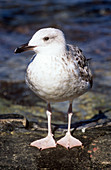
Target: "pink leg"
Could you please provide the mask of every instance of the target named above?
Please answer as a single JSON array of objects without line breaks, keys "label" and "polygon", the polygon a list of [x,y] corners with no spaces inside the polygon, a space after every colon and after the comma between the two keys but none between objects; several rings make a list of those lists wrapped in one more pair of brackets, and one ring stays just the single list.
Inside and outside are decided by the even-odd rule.
[{"label": "pink leg", "polygon": [[45,138],[37,140],[31,143],[30,145],[38,148],[42,150],[45,149],[49,148],[56,147],[56,144],[54,138],[53,140],[53,135],[51,131],[51,111],[50,104],[48,104],[48,107],[46,112],[48,119],[48,134]]},{"label": "pink leg", "polygon": [[57,140],[57,144],[61,145],[68,149],[73,147],[80,146],[83,144],[77,139],[72,136],[70,132],[71,119],[72,115],[72,103],[70,103],[68,111],[68,130],[66,134],[63,138],[58,141]]}]

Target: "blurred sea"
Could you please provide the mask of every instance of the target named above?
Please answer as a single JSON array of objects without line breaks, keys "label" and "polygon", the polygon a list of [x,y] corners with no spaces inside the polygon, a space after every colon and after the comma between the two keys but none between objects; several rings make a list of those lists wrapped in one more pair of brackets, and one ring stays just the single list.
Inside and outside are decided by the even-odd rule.
[{"label": "blurred sea", "polygon": [[[32,115],[37,116],[38,121],[44,122],[44,116],[41,121],[41,117],[45,115],[40,113],[44,113],[43,106],[45,109],[44,103],[41,102],[39,98],[35,97],[34,95],[25,84],[24,79],[25,75],[25,71],[28,63],[34,52],[29,52],[18,54],[14,54],[14,49],[22,44],[27,43],[33,34],[39,29],[45,27],[55,27],[60,29],[64,32],[66,37],[67,43],[71,43],[80,47],[87,58],[92,58],[91,62],[92,72],[93,70],[94,84],[92,90],[74,101],[74,106],[73,108],[76,116],[73,117],[73,122],[79,119],[85,118],[89,115],[92,116],[97,114],[97,110],[102,109],[109,109],[111,106],[111,0],[0,0],[0,105],[1,113],[11,113],[16,112],[24,115],[26,114],[32,120]],[[65,119],[63,112],[66,113],[68,106],[66,103],[59,103],[52,105],[53,109],[57,112],[52,115],[56,117],[55,118],[56,122],[61,120],[63,123]],[[36,108],[29,106],[37,106]],[[21,106],[27,106],[27,108],[23,107]],[[38,117],[39,112],[40,116],[38,119]]]},{"label": "blurred sea", "polygon": [[22,53],[17,55],[14,54],[14,49],[20,45],[28,42],[32,35],[39,29],[45,27],[55,27],[60,29],[64,31],[68,43],[74,44],[80,47],[87,58],[92,58],[92,68],[94,76],[94,84],[93,89],[97,89],[103,91],[103,85],[104,87],[104,91],[110,89],[111,92],[111,0],[23,0],[1,0],[0,3],[0,81],[19,82],[24,80],[24,76],[26,67],[33,53],[33,52]]},{"label": "blurred sea", "polygon": [[6,80],[10,80],[15,81],[24,79],[24,71],[29,60],[32,54],[33,53],[27,53],[16,55],[13,52],[16,47],[26,42],[30,39],[34,32],[41,28],[46,27],[54,27],[59,28],[63,30],[66,36],[68,43],[76,44],[82,49],[85,54],[87,58],[92,58],[94,63],[96,63],[96,67],[100,67],[101,63],[105,62],[105,68],[100,68],[105,70],[109,69],[108,65],[111,60],[111,0],[23,0],[1,0],[0,3],[0,64],[0,79]]}]

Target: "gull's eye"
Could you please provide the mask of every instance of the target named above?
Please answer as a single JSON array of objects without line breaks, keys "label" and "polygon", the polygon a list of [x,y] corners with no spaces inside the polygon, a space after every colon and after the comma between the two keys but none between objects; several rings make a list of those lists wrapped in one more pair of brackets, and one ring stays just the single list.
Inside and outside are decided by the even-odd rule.
[{"label": "gull's eye", "polygon": [[44,37],[43,40],[45,41],[49,40],[49,37]]}]

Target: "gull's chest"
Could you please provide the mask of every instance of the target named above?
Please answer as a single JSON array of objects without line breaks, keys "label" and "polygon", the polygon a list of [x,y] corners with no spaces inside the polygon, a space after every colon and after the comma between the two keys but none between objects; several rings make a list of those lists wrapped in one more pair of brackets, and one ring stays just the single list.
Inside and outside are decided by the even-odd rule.
[{"label": "gull's chest", "polygon": [[64,83],[64,87],[67,82],[67,81],[69,73],[68,74],[67,69],[64,63],[60,59],[52,57],[53,58],[49,57],[48,58],[43,57],[41,58],[35,57],[34,59],[29,65],[27,69],[27,74],[26,76],[27,82],[30,88],[37,93],[41,91],[44,91],[46,93],[54,93],[55,91],[57,92],[61,87]]},{"label": "gull's chest", "polygon": [[50,84],[50,80],[54,82],[56,81],[56,77],[58,80],[62,75],[64,78],[66,69],[63,64],[59,59],[51,57],[45,58],[45,57],[40,58],[39,56],[39,58],[35,57],[34,59],[29,65],[27,69],[27,73],[29,78],[34,81],[36,81],[41,84],[43,81],[46,85],[46,83]]},{"label": "gull's chest", "polygon": [[47,101],[63,101],[73,99],[78,96],[82,94],[86,91],[88,87],[87,83],[83,83],[85,82],[79,76],[79,71],[74,62],[69,62],[62,57],[61,58],[51,57],[45,57],[41,56],[43,57],[35,57],[32,62],[31,61],[27,69],[26,77],[26,81],[29,86],[36,94],[42,98]]}]

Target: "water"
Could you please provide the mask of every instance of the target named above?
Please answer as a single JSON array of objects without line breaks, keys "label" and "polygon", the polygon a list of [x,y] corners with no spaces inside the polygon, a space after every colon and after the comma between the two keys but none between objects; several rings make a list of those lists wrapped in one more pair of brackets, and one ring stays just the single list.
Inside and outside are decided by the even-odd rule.
[{"label": "water", "polygon": [[38,1],[34,0],[29,0],[25,1],[19,0],[2,0],[0,3],[0,35],[1,33],[0,40],[1,43],[0,48],[1,53],[0,60],[0,79],[6,79],[14,81],[20,80],[24,80],[24,71],[30,57],[31,57],[32,53],[22,54],[16,56],[13,52],[14,48],[28,41],[35,31],[43,27],[48,27],[50,26],[59,28],[63,30],[66,36],[68,42],[75,44],[81,47],[87,57],[92,58],[96,61],[101,62],[108,60],[108,63],[110,59],[111,29],[111,1],[106,0],[104,1],[82,0],[75,0],[77,1],[69,0],[63,0],[59,1],[51,0],[53,1],[47,0]]},{"label": "water", "polygon": [[[18,54],[14,54],[14,49],[22,44],[28,42],[32,35],[39,29],[45,27],[55,27],[61,29],[65,34],[68,43],[71,43],[79,46],[87,58],[92,58],[91,66],[93,71],[94,83],[92,91],[74,102],[74,110],[77,114],[75,116],[73,121],[79,120],[77,118],[84,119],[88,114],[92,115],[97,113],[97,108],[108,109],[111,105],[111,50],[111,0],[23,0],[1,0],[0,3],[0,90],[0,96],[11,101],[15,104],[21,104],[26,106],[39,105],[38,100],[35,96],[32,95],[27,86],[25,86],[24,79],[26,67],[30,59],[34,52],[29,52]],[[59,111],[66,113],[68,107],[67,103],[51,105]],[[17,110],[14,104],[14,110],[11,106],[9,111],[9,104],[2,104],[2,112],[6,111],[6,106],[8,112],[15,112],[22,113],[21,108]],[[56,121],[60,121],[60,117],[63,121],[62,114],[55,119]],[[29,114],[32,116],[32,109]],[[57,117],[57,113],[53,115]],[[23,112],[24,114],[24,107]],[[35,114],[35,107],[34,112]]]},{"label": "water", "polygon": [[0,40],[1,43],[0,48],[1,53],[0,58],[0,79],[5,80],[9,80],[13,81],[24,80],[24,72],[27,64],[32,54],[28,53],[17,55],[14,54],[13,51],[16,47],[28,41],[35,31],[43,27],[48,27],[50,26],[59,28],[63,30],[66,36],[68,43],[72,43],[80,46],[83,50],[86,56],[90,58],[90,57],[94,59],[93,61],[104,62],[102,61],[110,60],[110,55],[111,33],[110,28],[111,30],[111,1],[105,0],[106,1],[76,0],[77,1],[69,0],[63,0],[59,1],[51,0],[41,0],[43,1],[29,0],[25,1],[19,0],[1,0],[0,5],[0,35],[1,33]]}]

